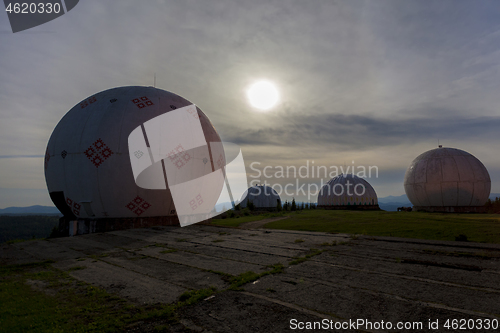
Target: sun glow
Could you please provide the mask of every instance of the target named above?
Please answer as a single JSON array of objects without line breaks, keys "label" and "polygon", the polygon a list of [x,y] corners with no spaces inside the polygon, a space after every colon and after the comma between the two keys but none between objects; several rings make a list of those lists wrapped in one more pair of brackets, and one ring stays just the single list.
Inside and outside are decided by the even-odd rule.
[{"label": "sun glow", "polygon": [[279,99],[279,93],[276,87],[272,82],[266,81],[259,81],[250,86],[250,87],[247,91],[247,96],[251,105],[256,108],[262,110],[268,110],[275,106]]}]

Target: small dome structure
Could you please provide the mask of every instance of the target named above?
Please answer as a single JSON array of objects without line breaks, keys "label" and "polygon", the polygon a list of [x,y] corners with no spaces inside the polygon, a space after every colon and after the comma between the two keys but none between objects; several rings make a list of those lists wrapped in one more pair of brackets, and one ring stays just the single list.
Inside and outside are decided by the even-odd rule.
[{"label": "small dome structure", "polygon": [[242,199],[239,206],[243,208],[247,207],[249,199],[253,203],[254,207],[258,210],[276,210],[278,203],[282,203],[280,197],[276,191],[272,188],[264,185],[258,185],[249,188],[247,192]]},{"label": "small dome structure", "polygon": [[332,179],[322,187],[318,195],[318,207],[328,209],[379,209],[377,196],[375,191],[371,185],[364,179],[352,174],[340,174]]},{"label": "small dome structure", "polygon": [[489,174],[486,168],[476,157],[465,151],[454,148],[439,147],[423,153],[414,159],[406,171],[404,182],[405,192],[414,206],[414,210],[456,212],[478,212],[482,210],[490,194],[491,182]]}]

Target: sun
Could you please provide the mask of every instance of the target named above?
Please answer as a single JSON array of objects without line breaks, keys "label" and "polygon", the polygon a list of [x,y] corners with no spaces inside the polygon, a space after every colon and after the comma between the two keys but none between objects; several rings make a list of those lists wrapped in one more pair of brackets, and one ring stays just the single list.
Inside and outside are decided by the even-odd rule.
[{"label": "sun", "polygon": [[251,85],[247,92],[247,96],[249,101],[252,106],[258,109],[263,110],[269,110],[277,104],[279,100],[279,94],[278,90],[275,85],[271,82],[266,80],[261,80]]}]

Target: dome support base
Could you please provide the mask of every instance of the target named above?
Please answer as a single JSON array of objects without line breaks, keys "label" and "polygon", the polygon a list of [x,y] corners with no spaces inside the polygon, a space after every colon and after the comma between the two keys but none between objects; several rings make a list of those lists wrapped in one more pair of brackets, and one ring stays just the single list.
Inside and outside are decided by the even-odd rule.
[{"label": "dome support base", "polygon": [[486,213],[487,210],[485,206],[414,206],[412,211],[432,212],[455,213]]},{"label": "dome support base", "polygon": [[317,207],[321,209],[332,210],[381,210],[379,206],[380,205],[321,205]]},{"label": "dome support base", "polygon": [[57,235],[51,235],[57,237],[64,237],[103,232],[120,230],[158,226],[180,226],[178,217],[174,215],[172,216],[167,216],[135,218],[113,218],[91,219],[81,219],[71,220],[64,217],[60,217]]}]

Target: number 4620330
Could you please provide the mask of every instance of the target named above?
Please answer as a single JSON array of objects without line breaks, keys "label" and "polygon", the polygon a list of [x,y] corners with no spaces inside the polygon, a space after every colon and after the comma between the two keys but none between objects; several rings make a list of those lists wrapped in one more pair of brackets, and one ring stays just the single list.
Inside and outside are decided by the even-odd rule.
[{"label": "number 4620330", "polygon": [[38,3],[9,3],[6,8],[6,12],[11,13],[20,14],[18,13],[25,14],[36,14],[34,13],[43,14],[49,14],[54,13],[58,14],[61,10],[61,5],[58,3],[43,3]]}]

